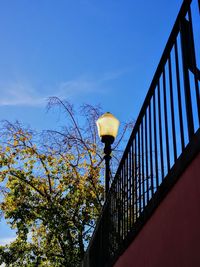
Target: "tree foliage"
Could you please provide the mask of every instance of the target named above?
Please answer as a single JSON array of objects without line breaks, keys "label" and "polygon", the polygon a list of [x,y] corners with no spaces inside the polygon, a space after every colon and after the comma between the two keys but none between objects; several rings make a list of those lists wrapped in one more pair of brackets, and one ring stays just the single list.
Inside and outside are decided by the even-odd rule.
[{"label": "tree foliage", "polygon": [[[79,266],[102,206],[104,189],[102,178],[103,158],[101,145],[97,136],[95,121],[101,114],[101,108],[85,105],[81,108],[79,122],[71,104],[52,97],[49,102],[49,108],[57,106],[66,113],[67,123],[60,131],[45,131],[40,135],[30,129],[23,126],[19,123],[4,122],[1,133],[0,164],[1,169],[0,173],[1,191],[2,196],[0,206],[5,218],[12,228],[16,230],[16,240],[8,245],[0,246],[0,264],[3,263],[9,266]],[[125,125],[122,135],[126,132],[128,125]]]}]

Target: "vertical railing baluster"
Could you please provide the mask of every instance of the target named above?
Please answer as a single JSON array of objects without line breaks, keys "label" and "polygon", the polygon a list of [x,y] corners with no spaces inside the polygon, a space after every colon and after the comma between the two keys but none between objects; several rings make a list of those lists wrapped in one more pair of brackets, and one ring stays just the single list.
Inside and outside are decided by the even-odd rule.
[{"label": "vertical railing baluster", "polygon": [[163,70],[163,90],[164,106],[164,112],[165,128],[165,137],[166,145],[167,161],[167,169],[168,173],[170,169],[170,161],[169,146],[169,142],[168,125],[168,121],[167,104],[166,87],[166,82],[165,71],[165,67]]},{"label": "vertical railing baluster", "polygon": [[116,216],[115,201],[116,197],[114,187],[112,187],[111,192],[112,192],[111,195],[112,203],[111,201],[112,205],[111,215],[112,221],[111,219],[112,225],[112,229],[110,234],[111,236],[110,245],[112,248],[112,254],[115,249],[116,239],[115,241],[116,233]]},{"label": "vertical railing baluster", "polygon": [[152,142],[152,125],[151,110],[151,100],[149,103],[149,148],[150,164],[150,176],[151,188],[150,186],[151,193],[151,197],[153,197],[154,190],[153,175],[153,157]]},{"label": "vertical railing baluster", "polygon": [[129,216],[130,218],[129,213],[129,157],[130,149],[129,152],[127,154],[127,234],[129,231]]},{"label": "vertical railing baluster", "polygon": [[139,216],[141,212],[141,151],[140,142],[141,144],[140,139],[140,128],[139,126],[138,133],[138,178],[139,194]]},{"label": "vertical railing baluster", "polygon": [[164,178],[164,167],[163,150],[163,141],[162,128],[161,107],[161,102],[160,89],[161,91],[160,84],[160,79],[158,82],[158,91],[157,89],[158,95],[158,111],[159,127],[159,138],[160,150],[160,154],[161,170],[161,175],[163,181]]},{"label": "vertical railing baluster", "polygon": [[123,237],[123,210],[124,212],[123,207],[123,194],[122,190],[123,186],[122,188],[123,184],[123,177],[122,168],[120,171],[120,217],[121,215],[120,222],[120,230],[121,236],[120,234],[121,241],[122,243]]},{"label": "vertical railing baluster", "polygon": [[134,155],[133,144],[132,142],[131,149],[131,224],[133,227],[134,221]]},{"label": "vertical railing baluster", "polygon": [[135,180],[134,178],[135,184],[135,200],[134,198],[135,206],[135,218],[137,221],[138,213],[138,205],[137,201],[138,197],[137,188],[138,184],[137,186],[138,181],[137,183],[138,177],[138,173],[137,175],[138,170],[136,169],[138,169],[137,160],[137,136],[136,134],[134,142],[135,148],[135,156],[134,154],[135,158]]},{"label": "vertical railing baluster", "polygon": [[129,158],[129,230],[131,229],[132,225],[131,221],[131,217],[132,213],[131,214],[132,209],[131,204],[132,197],[131,193],[132,181],[132,159],[131,161],[132,153],[132,148],[130,145]]},{"label": "vertical railing baluster", "polygon": [[128,199],[128,205],[127,203],[128,207],[128,220],[127,218],[128,222],[128,231],[129,233],[130,225],[130,177],[131,179],[130,174],[130,156],[131,152],[129,149],[127,161],[128,161],[128,194],[127,192]]},{"label": "vertical railing baluster", "polygon": [[193,70],[195,86],[196,98],[197,108],[198,114],[198,118],[199,124],[200,126],[200,96],[199,92],[198,75],[198,70],[196,62],[195,50],[194,43],[194,36],[193,32],[192,19],[191,8],[189,8],[188,14],[190,29],[190,42],[191,42],[190,46],[193,51],[191,51],[191,58]]},{"label": "vertical railing baluster", "polygon": [[111,235],[112,231],[112,206],[113,202],[112,200],[113,198],[111,194],[109,194],[108,203],[107,210],[108,208],[108,217],[107,219],[109,223],[108,232],[108,251],[110,256],[112,249],[112,244],[111,239],[112,239]]},{"label": "vertical railing baluster", "polygon": [[123,177],[122,192],[122,203],[123,209],[122,213],[123,219],[123,225],[122,230],[123,228],[122,232],[123,230],[123,238],[124,240],[125,232],[125,216],[126,212],[125,207],[125,165],[123,161],[122,170]]},{"label": "vertical railing baluster", "polygon": [[173,91],[172,74],[171,57],[171,55],[169,55],[168,63],[169,77],[170,96],[170,100],[171,116],[172,131],[173,145],[174,158],[174,162],[176,161],[177,157],[177,152],[176,137],[175,124],[174,107],[174,102]]},{"label": "vertical railing baluster", "polygon": [[129,167],[128,166],[129,162],[128,157],[129,159],[129,153],[127,153],[126,160],[126,236],[128,232],[128,230],[129,214],[129,208],[128,201],[129,203],[128,198],[129,200],[128,195],[129,192],[128,187],[128,179],[129,175],[128,171]]},{"label": "vertical railing baluster", "polygon": [[124,159],[123,170],[124,179],[123,194],[123,198],[124,214],[124,237],[126,234],[126,158]]},{"label": "vertical railing baluster", "polygon": [[120,181],[121,179],[119,175],[116,177],[118,177],[117,181],[118,195],[117,205],[118,213],[118,248],[121,241],[121,196]]},{"label": "vertical railing baluster", "polygon": [[[157,142],[157,129],[156,112],[156,101],[155,99],[156,95],[156,91],[155,91],[153,95],[153,111],[154,127],[154,142],[155,158],[155,167],[156,183],[156,191],[159,185],[159,181],[158,168],[158,159]],[[156,90],[156,88],[154,89]]]},{"label": "vertical railing baluster", "polygon": [[118,202],[117,187],[117,182],[115,179],[115,184],[114,188],[115,192],[115,251],[117,250],[118,246],[118,209],[117,202],[118,204],[117,200]]},{"label": "vertical railing baluster", "polygon": [[[107,228],[107,251],[108,251],[107,255],[107,259],[108,261],[111,254],[112,249],[111,238],[112,224],[111,209],[112,202],[112,198],[111,194],[109,194],[107,204],[107,209],[106,207],[107,213],[107,220],[106,220],[109,224],[109,226]],[[106,226],[106,221],[105,224]]]},{"label": "vertical railing baluster", "polygon": [[125,158],[123,166],[124,178],[124,186],[123,190],[124,189],[123,193],[124,193],[123,203],[124,207],[124,236],[126,236],[126,211],[127,213],[126,204],[126,158]]},{"label": "vertical railing baluster", "polygon": [[176,38],[175,45],[175,57],[176,73],[177,88],[178,102],[179,118],[180,134],[181,138],[181,142],[182,152],[185,147],[184,135],[183,122],[183,116],[182,107],[181,92],[180,79],[179,62],[178,53],[177,40]]},{"label": "vertical railing baluster", "polygon": [[186,109],[187,121],[188,131],[189,141],[190,141],[194,133],[194,123],[193,119],[192,102],[191,97],[190,84],[188,66],[187,59],[188,59],[190,55],[188,54],[187,43],[188,41],[186,35],[187,37],[187,22],[184,18],[181,25],[181,32],[180,30],[181,35],[181,39],[182,55],[183,69],[184,87],[185,97]]},{"label": "vertical railing baluster", "polygon": [[124,226],[123,219],[124,213],[123,198],[123,168],[121,168],[120,173],[121,181],[120,185],[120,189],[121,195],[120,193],[121,197],[120,201],[121,209],[121,240],[123,240],[123,230]]},{"label": "vertical railing baluster", "polygon": [[147,204],[149,200],[149,172],[148,167],[149,169],[148,165],[149,167],[148,152],[148,142],[147,135],[148,137],[147,128],[147,111],[145,111],[145,116],[144,114],[145,118],[145,156],[146,162],[145,160],[146,168],[146,172],[145,176],[146,174],[145,180],[146,178],[146,184],[147,200]]},{"label": "vertical railing baluster", "polygon": [[135,162],[134,147],[134,140],[131,147],[132,147],[132,189],[131,187],[132,193],[132,217],[131,215],[132,219],[132,224],[134,224],[135,220],[134,222],[135,207],[134,203],[135,195],[135,191],[134,193],[135,189]]},{"label": "vertical railing baluster", "polygon": [[143,123],[144,119],[142,119],[141,126],[141,138],[142,150],[141,154],[142,164],[142,193],[143,205],[143,209],[144,211],[145,203],[145,198],[146,200],[145,191],[145,183],[144,168],[144,155],[145,157],[144,152],[144,128]]}]

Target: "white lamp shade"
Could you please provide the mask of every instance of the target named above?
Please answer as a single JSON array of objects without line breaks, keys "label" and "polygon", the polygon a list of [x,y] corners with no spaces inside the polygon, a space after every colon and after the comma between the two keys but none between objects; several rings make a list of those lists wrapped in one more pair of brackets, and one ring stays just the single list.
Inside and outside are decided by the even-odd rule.
[{"label": "white lamp shade", "polygon": [[96,122],[98,130],[98,133],[100,138],[104,136],[111,136],[115,139],[117,135],[118,131],[119,125],[120,124],[118,119],[114,117],[111,113],[107,112],[108,113],[103,114]]}]

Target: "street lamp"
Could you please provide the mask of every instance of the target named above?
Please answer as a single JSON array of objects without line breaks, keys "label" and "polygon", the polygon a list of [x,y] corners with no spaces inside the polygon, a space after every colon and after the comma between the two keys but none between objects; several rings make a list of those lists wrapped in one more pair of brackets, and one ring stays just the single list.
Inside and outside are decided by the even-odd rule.
[{"label": "street lamp", "polygon": [[105,145],[104,149],[105,157],[104,155],[105,163],[105,188],[106,198],[109,190],[110,174],[110,168],[111,150],[111,145],[114,141],[117,135],[119,126],[119,120],[113,116],[110,112],[107,112],[101,116],[96,122],[98,130],[98,133],[101,140]]}]

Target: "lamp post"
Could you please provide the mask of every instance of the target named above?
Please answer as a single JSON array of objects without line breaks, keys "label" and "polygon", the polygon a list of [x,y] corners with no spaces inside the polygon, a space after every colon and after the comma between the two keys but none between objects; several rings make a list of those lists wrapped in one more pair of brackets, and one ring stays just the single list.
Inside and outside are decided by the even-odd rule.
[{"label": "lamp post", "polygon": [[110,176],[110,168],[111,150],[112,152],[111,146],[115,139],[117,135],[119,126],[119,120],[113,116],[110,112],[107,112],[101,116],[96,122],[98,130],[98,133],[101,140],[105,145],[104,149],[105,169],[105,194],[107,198],[107,195],[109,190]]}]

